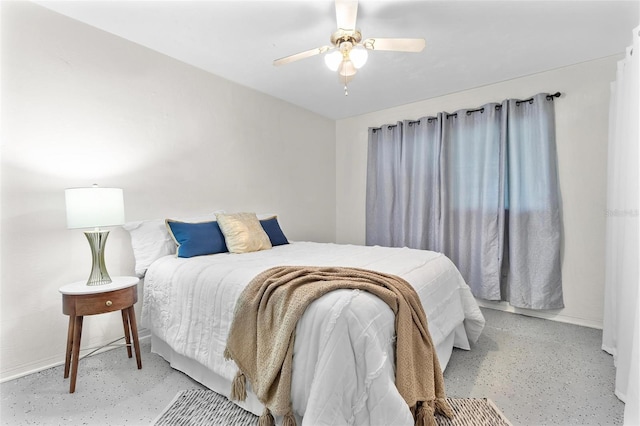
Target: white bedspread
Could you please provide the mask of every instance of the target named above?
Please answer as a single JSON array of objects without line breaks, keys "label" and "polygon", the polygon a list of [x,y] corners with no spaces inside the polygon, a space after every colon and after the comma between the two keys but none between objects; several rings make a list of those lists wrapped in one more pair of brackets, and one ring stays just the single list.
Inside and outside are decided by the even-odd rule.
[{"label": "white bedspread", "polygon": [[[484,319],[468,287],[451,261],[440,253],[402,248],[369,247],[305,242],[298,242],[287,245],[277,246],[270,250],[244,254],[220,254],[185,259],[168,256],[158,260],[148,269],[144,282],[142,323],[178,353],[195,360],[228,380],[232,380],[237,370],[233,361],[225,361],[223,354],[236,300],[248,282],[260,272],[271,267],[285,265],[336,266],[358,267],[398,275],[412,284],[420,296],[425,309],[433,342],[437,345],[463,323],[466,333],[456,333],[455,346],[465,349],[478,338],[484,326]],[[386,304],[371,294],[355,290],[339,290],[326,295],[310,305],[297,326],[294,354],[292,397],[294,412],[304,417],[303,424],[314,425],[359,424],[413,425],[411,413],[394,386],[394,315]]]}]

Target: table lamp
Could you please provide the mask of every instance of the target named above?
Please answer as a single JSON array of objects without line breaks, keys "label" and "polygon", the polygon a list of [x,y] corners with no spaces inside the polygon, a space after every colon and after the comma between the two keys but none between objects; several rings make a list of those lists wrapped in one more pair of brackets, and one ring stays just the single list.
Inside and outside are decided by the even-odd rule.
[{"label": "table lamp", "polygon": [[86,285],[90,286],[108,284],[112,282],[105,265],[104,256],[104,250],[109,231],[98,229],[102,227],[122,225],[124,221],[124,211],[123,190],[119,188],[102,188],[95,184],[91,187],[77,188],[70,188],[65,190],[67,225],[68,229],[89,228],[95,229],[84,232],[92,251],[92,269]]}]

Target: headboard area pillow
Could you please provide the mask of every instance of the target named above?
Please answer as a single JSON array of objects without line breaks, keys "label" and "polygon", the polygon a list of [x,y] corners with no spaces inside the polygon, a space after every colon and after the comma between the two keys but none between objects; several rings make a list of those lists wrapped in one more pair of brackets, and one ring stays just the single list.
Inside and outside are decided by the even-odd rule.
[{"label": "headboard area pillow", "polygon": [[267,234],[272,245],[273,246],[284,245],[289,243],[281,228],[279,225],[276,215],[272,217],[263,219],[260,219],[260,223]]},{"label": "headboard area pillow", "polygon": [[173,239],[177,245],[177,257],[188,258],[196,256],[207,255],[228,252],[223,235],[217,222],[213,221],[194,223],[189,223],[167,219],[166,224]]},{"label": "headboard area pillow", "polygon": [[233,214],[217,214],[216,217],[221,230],[224,235],[227,248],[232,253],[245,253],[269,249],[272,247],[269,237],[261,225],[255,213],[235,213]]},{"label": "headboard area pillow", "polygon": [[[165,219],[157,219],[153,220],[147,220],[124,223],[123,228],[129,232],[135,260],[135,272],[138,277],[144,277],[146,271],[151,264],[156,260],[167,255],[176,254],[176,243],[171,236],[165,222]],[[211,221],[216,219],[216,213],[221,213],[224,211],[217,211],[207,215],[188,218],[177,219],[186,222],[198,222]]]}]

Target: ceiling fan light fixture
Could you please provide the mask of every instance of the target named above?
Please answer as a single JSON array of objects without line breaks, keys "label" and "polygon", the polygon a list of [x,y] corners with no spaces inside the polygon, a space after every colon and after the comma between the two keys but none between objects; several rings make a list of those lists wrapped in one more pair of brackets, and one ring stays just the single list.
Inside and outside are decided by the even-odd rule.
[{"label": "ceiling fan light fixture", "polygon": [[324,54],[324,62],[330,70],[338,73],[339,80],[344,83],[345,95],[348,95],[347,85],[354,77],[358,70],[366,64],[368,57],[368,50],[373,50],[403,52],[419,52],[423,50],[426,43],[424,39],[410,38],[371,38],[363,39],[360,30],[356,29],[356,22],[358,6],[358,0],[335,0],[335,6],[338,29],[332,33],[330,38],[331,44],[284,57],[274,61],[274,66],[282,65],[317,55]]},{"label": "ceiling fan light fixture", "polygon": [[341,52],[336,50],[326,54],[324,58],[326,66],[332,71],[337,71],[341,64],[343,60],[343,56]]},{"label": "ceiling fan light fixture", "polygon": [[366,49],[361,46],[356,46],[349,52],[349,57],[355,68],[359,69],[366,64],[368,57],[368,53]]}]

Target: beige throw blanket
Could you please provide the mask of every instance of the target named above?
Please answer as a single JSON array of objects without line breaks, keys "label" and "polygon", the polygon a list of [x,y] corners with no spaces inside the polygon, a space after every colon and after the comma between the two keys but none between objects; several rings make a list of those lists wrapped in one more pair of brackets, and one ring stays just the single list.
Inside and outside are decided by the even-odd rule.
[{"label": "beige throw blanket", "polygon": [[256,276],[244,290],[237,302],[224,356],[235,361],[240,370],[233,384],[231,399],[246,399],[245,382],[247,377],[259,400],[267,407],[259,422],[259,426],[273,424],[272,413],[284,416],[283,426],[296,425],[291,406],[291,379],[296,323],[311,302],[330,291],[343,288],[365,290],[377,296],[390,306],[395,315],[396,337],[396,385],[401,395],[412,410],[417,425],[435,425],[434,411],[451,418],[453,413],[446,400],[442,373],[427,326],[427,320],[418,295],[410,284],[396,276],[355,268],[327,267],[282,267],[270,268]]}]

